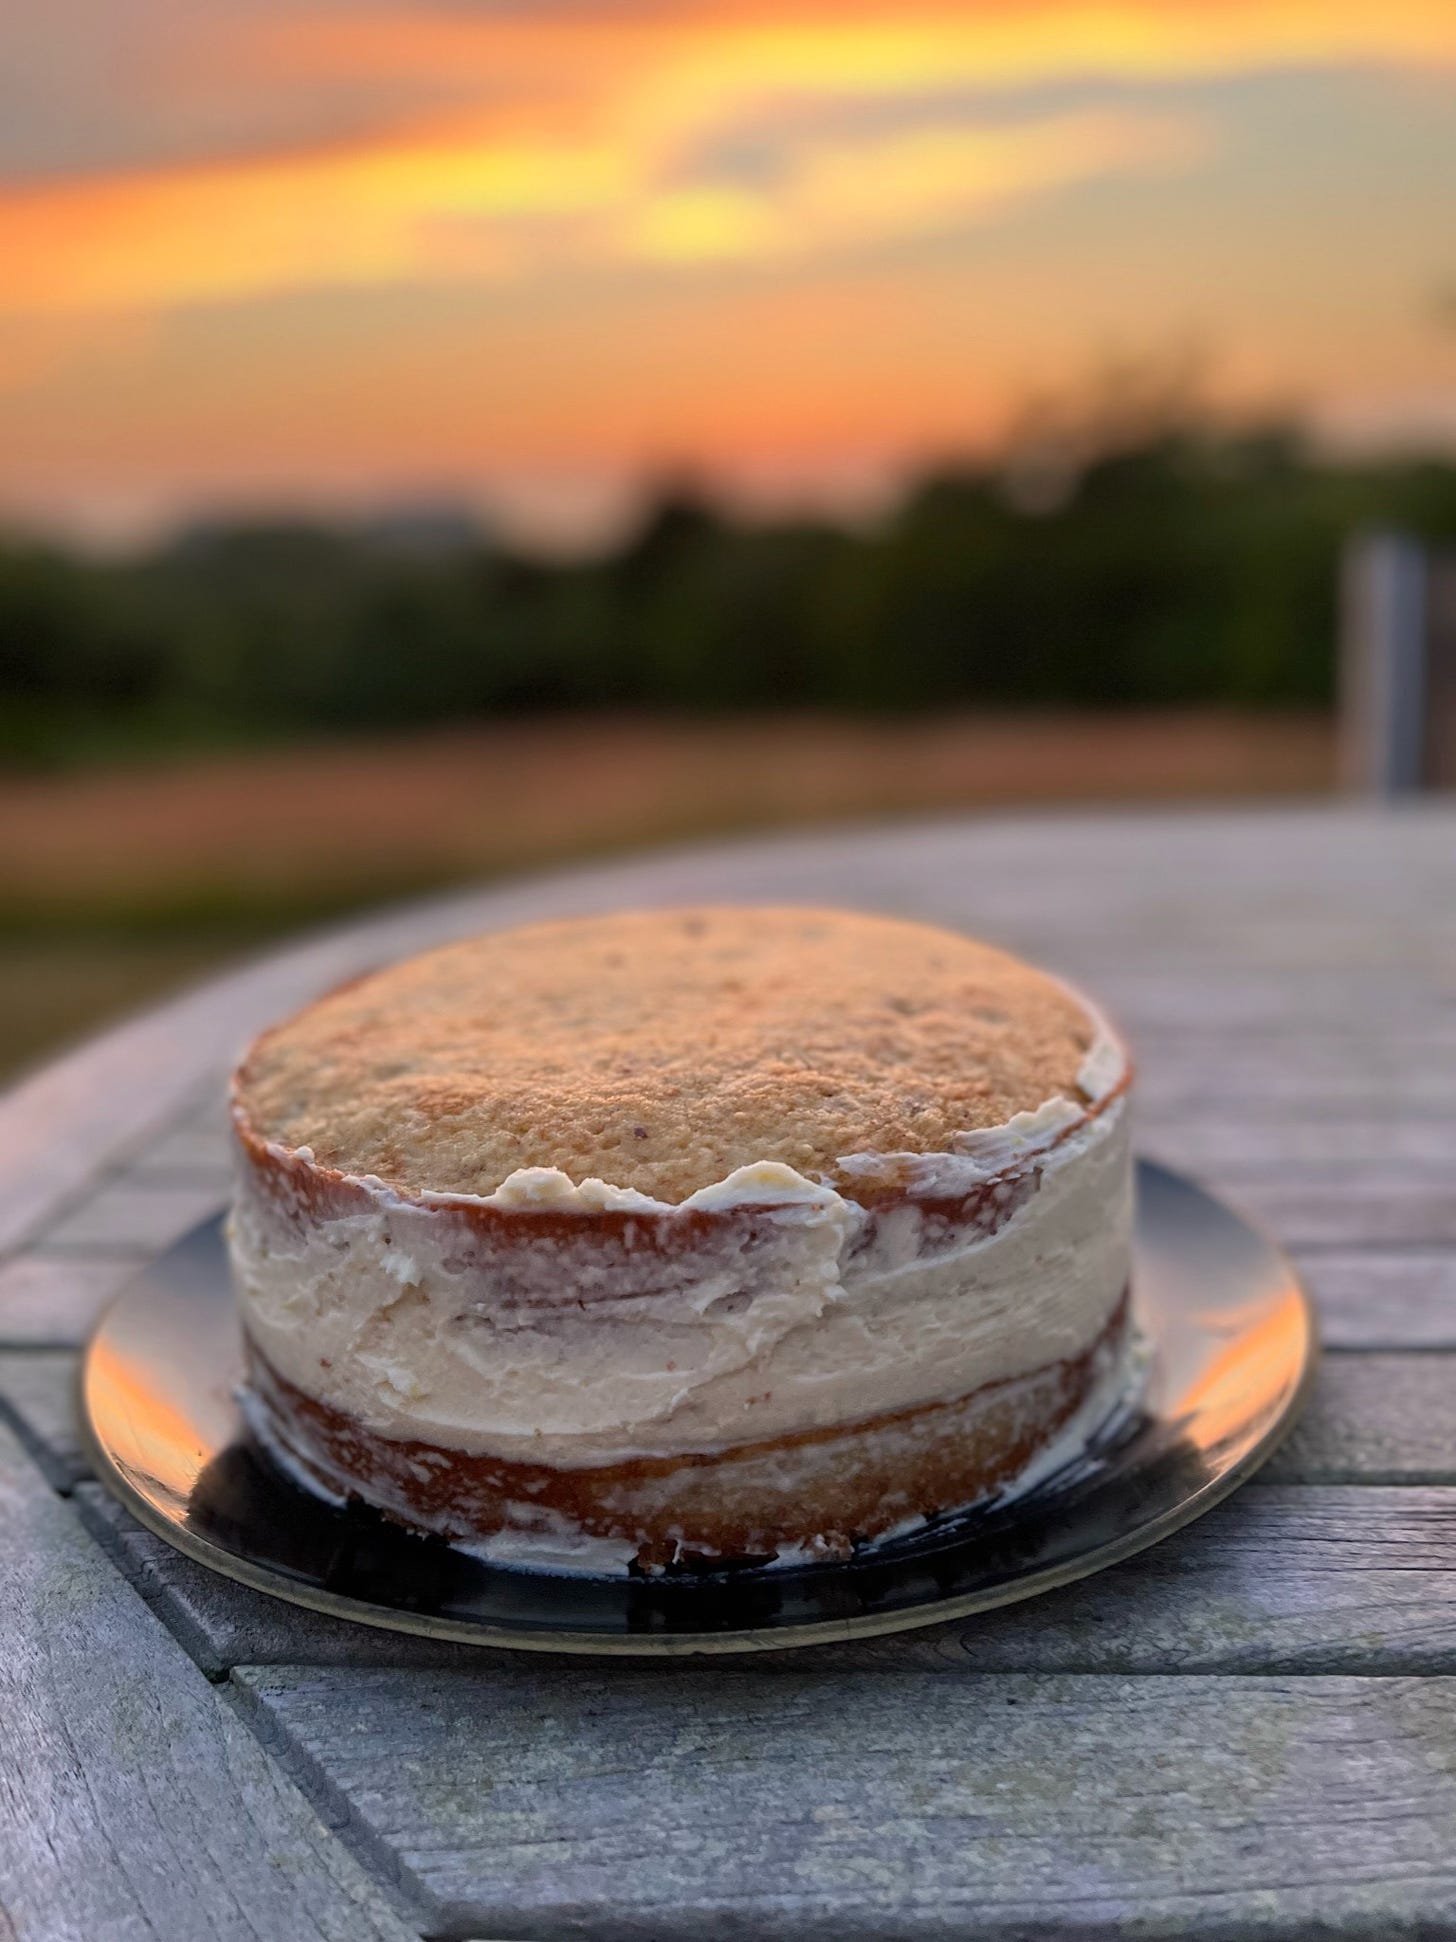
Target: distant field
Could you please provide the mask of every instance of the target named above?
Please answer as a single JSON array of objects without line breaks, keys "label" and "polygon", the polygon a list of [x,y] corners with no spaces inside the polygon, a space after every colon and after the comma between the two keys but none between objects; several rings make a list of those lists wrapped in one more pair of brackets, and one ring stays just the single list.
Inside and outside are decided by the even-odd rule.
[{"label": "distant field", "polygon": [[534,722],[57,777],[0,777],[0,1069],[28,1063],[62,1040],[271,935],[335,911],[441,882],[512,872],[671,838],[848,817],[1058,803],[1315,794],[1331,787],[1334,737],[1325,718],[1191,714],[876,721],[793,717],[713,721],[609,720]]}]

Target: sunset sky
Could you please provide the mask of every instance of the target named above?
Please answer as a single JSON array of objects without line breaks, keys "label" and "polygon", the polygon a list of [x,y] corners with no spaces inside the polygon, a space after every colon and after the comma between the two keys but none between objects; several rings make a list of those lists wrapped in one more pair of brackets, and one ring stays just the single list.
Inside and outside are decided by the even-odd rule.
[{"label": "sunset sky", "polygon": [[1189,359],[1212,406],[1237,412],[1296,411],[1337,444],[1392,440],[1456,448],[1456,5],[1428,0],[664,0],[0,0],[0,518],[123,537],[196,515],[282,506],[368,508],[405,499],[468,497],[514,528],[567,544],[608,531],[645,480],[690,472],[749,502],[871,509],[919,462],[994,445],[1033,397],[1076,389],[1111,361]]}]

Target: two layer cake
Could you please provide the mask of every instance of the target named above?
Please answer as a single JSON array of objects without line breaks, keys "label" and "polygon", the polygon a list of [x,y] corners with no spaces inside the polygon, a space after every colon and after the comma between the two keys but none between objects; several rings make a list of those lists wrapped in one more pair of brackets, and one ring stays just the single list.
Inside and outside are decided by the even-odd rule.
[{"label": "two layer cake", "polygon": [[979,942],[914,924],[813,909],[704,909],[586,919],[494,934],[436,951],[346,985],[256,1041],[236,1075],[233,1104],[240,1167],[230,1243],[249,1356],[252,1416],[269,1445],[318,1489],[363,1499],[409,1526],[481,1545],[491,1555],[597,1569],[837,1557],[900,1527],[1008,1490],[1054,1447],[1104,1416],[1126,1373],[1132,1203],[1125,1050],[1093,1008],[1063,984]]}]

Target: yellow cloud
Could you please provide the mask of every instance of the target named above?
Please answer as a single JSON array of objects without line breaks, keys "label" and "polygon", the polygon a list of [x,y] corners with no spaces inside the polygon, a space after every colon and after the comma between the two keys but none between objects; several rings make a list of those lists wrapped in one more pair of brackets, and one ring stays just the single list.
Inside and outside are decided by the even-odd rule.
[{"label": "yellow cloud", "polygon": [[968,220],[1093,174],[1184,161],[1197,147],[1194,130],[1162,117],[1083,113],[1008,127],[940,126],[852,142],[803,142],[787,151],[785,170],[772,186],[752,189],[712,182],[665,186],[667,151],[651,139],[548,144],[459,134],[303,155],[44,186],[0,200],[0,251],[11,308],[54,312],[109,311],[241,298],[282,290],[520,274],[561,260],[598,261],[614,257],[676,263],[813,255]]},{"label": "yellow cloud", "polygon": [[453,225],[477,225],[469,261],[476,273],[506,269],[515,260],[504,232],[492,239],[489,226],[574,217],[612,207],[632,184],[632,157],[606,148],[430,136],[373,146],[37,186],[0,198],[0,251],[7,304],[17,309],[110,309],[234,298],[286,289],[386,283],[432,273],[459,256]]},{"label": "yellow cloud", "polygon": [[806,144],[771,188],[758,190],[691,187],[654,196],[628,220],[623,247],[648,259],[676,262],[806,256],[962,226],[1072,183],[1109,172],[1180,165],[1200,154],[1207,140],[1196,123],[1149,116],[1084,112],[1020,125],[986,127],[934,126],[856,142]]},{"label": "yellow cloud", "polygon": [[740,260],[782,253],[785,232],[784,215],[762,191],[712,185],[681,188],[651,197],[620,226],[622,253],[668,264]]}]

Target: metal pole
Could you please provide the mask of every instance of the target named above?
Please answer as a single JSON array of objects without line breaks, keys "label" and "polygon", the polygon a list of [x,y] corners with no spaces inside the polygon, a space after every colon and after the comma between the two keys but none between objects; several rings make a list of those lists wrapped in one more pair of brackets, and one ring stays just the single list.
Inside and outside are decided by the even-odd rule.
[{"label": "metal pole", "polygon": [[1340,697],[1341,775],[1346,789],[1387,798],[1419,790],[1423,782],[1428,570],[1422,548],[1404,534],[1367,532],[1348,541],[1342,569]]}]

